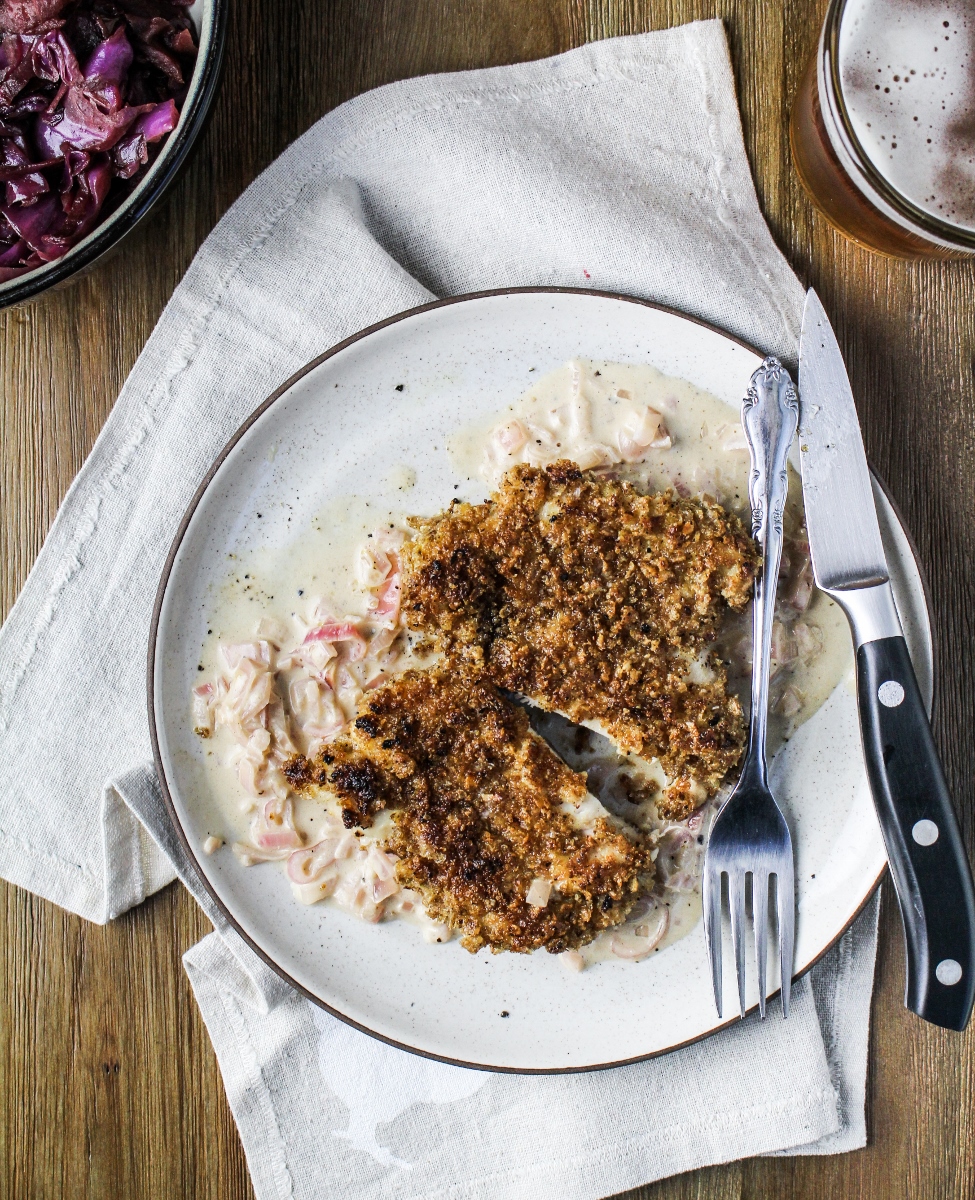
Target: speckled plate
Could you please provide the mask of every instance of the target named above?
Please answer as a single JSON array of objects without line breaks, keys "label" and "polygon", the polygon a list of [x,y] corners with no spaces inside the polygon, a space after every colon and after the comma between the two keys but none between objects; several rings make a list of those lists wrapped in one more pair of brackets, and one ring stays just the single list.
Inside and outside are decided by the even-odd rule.
[{"label": "speckled plate", "polygon": [[[457,943],[426,945],[415,928],[397,921],[370,926],[330,906],[296,905],[279,867],[243,869],[228,851],[206,858],[197,849],[221,819],[203,767],[203,743],[192,733],[189,702],[212,595],[223,582],[228,554],[295,540],[329,501],[352,494],[371,497],[384,507],[401,508],[388,468],[408,464],[418,473],[410,507],[434,511],[467,486],[453,474],[443,443],[456,426],[492,416],[523,392],[532,366],[540,375],[575,356],[652,365],[712,392],[736,410],[760,355],[715,329],[648,303],[586,291],[517,289],[425,305],[366,330],[314,361],[262,404],[221,454],[185,515],[160,584],[150,647],[149,704],[157,767],[177,830],[219,906],[260,955],[305,995],[369,1033],[417,1053],[493,1070],[543,1072],[597,1069],[663,1053],[721,1028],[713,1003],[702,927],[643,963],[608,962],[574,975],[554,955],[469,954]],[[862,762],[853,687],[843,683],[773,760],[772,782],[793,830],[797,879],[796,974],[804,972],[834,943],[863,906],[884,870],[885,856]],[[923,587],[907,534],[879,484],[876,497],[897,600],[924,692],[931,695],[932,648]],[[729,989],[724,1012],[737,1007]]]}]

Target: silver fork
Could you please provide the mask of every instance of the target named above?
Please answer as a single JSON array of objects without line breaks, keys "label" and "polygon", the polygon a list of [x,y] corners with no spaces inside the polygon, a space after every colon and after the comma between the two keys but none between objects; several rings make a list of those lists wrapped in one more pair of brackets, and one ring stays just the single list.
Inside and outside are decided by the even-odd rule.
[{"label": "silver fork", "polygon": [[741,1015],[745,1016],[745,954],[746,876],[751,875],[760,1014],[764,1020],[766,1004],[766,971],[770,876],[775,876],[783,1017],[788,1015],[791,984],[795,910],[792,842],[788,826],[769,788],[767,777],[766,744],[771,637],[783,536],[783,514],[788,490],[787,457],[798,426],[798,399],[791,378],[778,360],[769,356],[753,375],[742,405],[742,425],[751,456],[749,487],[753,533],[764,560],[754,585],[751,708],[748,745],[741,776],[733,792],[713,822],[705,858],[703,893],[705,928],[718,1016],[722,1016],[722,876],[727,874],[731,924]]}]

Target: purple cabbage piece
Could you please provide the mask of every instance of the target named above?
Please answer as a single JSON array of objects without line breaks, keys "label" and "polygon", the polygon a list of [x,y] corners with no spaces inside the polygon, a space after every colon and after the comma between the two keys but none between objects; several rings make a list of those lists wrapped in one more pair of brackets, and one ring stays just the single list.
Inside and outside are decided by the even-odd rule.
[{"label": "purple cabbage piece", "polygon": [[67,5],[68,0],[0,0],[0,32],[27,33],[42,31],[49,27]]},{"label": "purple cabbage piece", "polygon": [[57,134],[57,129],[61,121],[56,114],[43,114],[37,118],[33,132],[34,141],[38,148],[40,156],[47,160],[61,160],[63,156],[62,151],[62,144],[65,139]]},{"label": "purple cabbage piece", "polygon": [[62,82],[69,85],[80,83],[84,78],[73,51],[61,31],[57,30],[44,35],[35,42],[31,52],[33,73],[37,78],[54,83]]},{"label": "purple cabbage piece", "polygon": [[61,159],[54,159],[41,162],[9,163],[0,166],[0,182],[12,180],[59,165]]},{"label": "purple cabbage piece", "polygon": [[174,101],[170,99],[155,107],[139,116],[132,128],[132,133],[137,135],[141,134],[148,143],[157,142],[175,128],[179,115]]},{"label": "purple cabbage piece", "polygon": [[7,181],[5,185],[5,199],[8,206],[20,204],[31,204],[41,195],[51,190],[45,176],[38,172],[32,172],[19,175]]},{"label": "purple cabbage piece", "polygon": [[95,83],[121,86],[124,82],[134,58],[134,52],[126,34],[125,25],[120,25],[113,34],[99,45],[85,65],[85,78],[89,85]]},{"label": "purple cabbage piece", "polygon": [[130,133],[116,144],[112,156],[117,176],[123,179],[129,179],[141,169],[148,161],[149,157],[147,144],[145,136],[140,133]]},{"label": "purple cabbage piece", "polygon": [[175,127],[197,49],[186,9],[192,0],[0,0],[0,200],[0,283],[61,256],[111,211],[143,174],[162,142]]},{"label": "purple cabbage piece", "polygon": [[3,37],[0,43],[0,115],[6,115],[6,109],[14,99],[33,78],[33,63],[32,58],[33,40],[16,35]]},{"label": "purple cabbage piece", "polygon": [[[18,98],[7,110],[8,119],[15,120],[43,110],[49,107],[50,100],[43,92]],[[4,123],[0,121],[0,133],[2,133]]]},{"label": "purple cabbage piece", "polygon": [[85,235],[94,225],[111,187],[114,174],[110,160],[106,156],[93,163],[73,176],[71,190],[64,192],[62,196],[63,215],[58,222],[47,230],[37,250],[44,257],[56,258],[64,251],[54,252],[61,241],[68,239],[69,244]]},{"label": "purple cabbage piece", "polygon": [[17,233],[32,249],[37,250],[42,237],[64,213],[57,195],[50,195],[32,204],[25,206],[7,206],[0,211]]},{"label": "purple cabbage piece", "polygon": [[32,251],[43,261],[51,261],[62,256],[70,246],[93,228],[112,184],[113,170],[106,155],[71,176],[70,187],[61,197],[50,195],[29,205],[12,205],[0,210],[5,218]]},{"label": "purple cabbage piece", "polygon": [[55,114],[40,114],[37,124],[37,142],[47,157],[63,156],[68,148],[88,150],[107,150],[119,140],[140,113],[140,108],[123,107],[115,111],[105,111],[97,98],[79,86],[68,89],[60,119],[55,123],[53,119]]},{"label": "purple cabbage piece", "polygon": [[31,38],[26,38],[16,34],[9,34],[0,38],[0,74],[16,69],[24,60],[30,56],[35,40]]},{"label": "purple cabbage piece", "polygon": [[30,248],[26,242],[21,239],[16,241],[0,253],[0,268],[10,267],[17,264],[30,253]]},{"label": "purple cabbage piece", "polygon": [[30,50],[30,44],[24,39],[17,35],[10,35],[0,38],[0,72],[8,71],[17,66]]},{"label": "purple cabbage piece", "polygon": [[0,163],[5,168],[15,168],[18,174],[31,169],[32,161],[22,138],[16,134],[0,139]]},{"label": "purple cabbage piece", "polygon": [[37,169],[38,165],[31,160],[21,139],[15,137],[0,139],[0,181],[4,181],[4,193],[6,205],[29,204],[33,202],[41,195],[50,191],[49,183],[43,174]]},{"label": "purple cabbage piece", "polygon": [[86,90],[95,97],[101,105],[111,112],[123,107],[125,100],[125,83],[134,58],[134,53],[123,24],[119,26],[112,35],[99,44],[86,65],[85,72]]}]

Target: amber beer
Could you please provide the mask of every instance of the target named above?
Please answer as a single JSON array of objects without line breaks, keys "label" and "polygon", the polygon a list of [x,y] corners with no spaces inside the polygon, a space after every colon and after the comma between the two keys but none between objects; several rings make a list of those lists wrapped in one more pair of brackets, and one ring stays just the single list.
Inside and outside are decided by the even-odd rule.
[{"label": "amber beer", "polygon": [[815,205],[839,231],[867,248],[900,258],[955,258],[975,255],[975,3],[971,0],[832,0],[817,50],[804,75],[792,112],[790,136],[796,171]]}]

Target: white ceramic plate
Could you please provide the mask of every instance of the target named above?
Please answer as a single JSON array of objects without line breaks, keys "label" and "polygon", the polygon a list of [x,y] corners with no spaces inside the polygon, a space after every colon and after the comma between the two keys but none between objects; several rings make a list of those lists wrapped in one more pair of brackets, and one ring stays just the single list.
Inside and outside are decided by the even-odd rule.
[{"label": "white ceramic plate", "polygon": [[[228,446],[190,507],[161,581],[150,653],[150,710],[158,767],[175,823],[206,884],[238,929],[270,964],[311,998],[370,1033],[416,1052],[484,1068],[517,1071],[586,1070],[656,1055],[719,1029],[713,1002],[702,927],[644,963],[606,962],[575,975],[548,953],[470,956],[457,942],[427,946],[414,928],[398,921],[371,926],[330,906],[303,907],[294,902],[282,872],[274,866],[243,869],[229,852],[205,858],[197,849],[221,817],[203,771],[203,745],[192,732],[189,705],[213,591],[223,583],[227,557],[268,541],[293,542],[331,499],[365,494],[392,508],[403,508],[403,498],[382,482],[392,466],[413,465],[419,480],[408,501],[416,511],[438,511],[459,489],[443,448],[445,436],[459,426],[500,411],[526,388],[530,366],[542,374],[575,356],[652,365],[716,394],[736,410],[759,356],[738,342],[685,317],[641,302],[589,292],[527,289],[473,296],[412,310],[361,333],[314,362],[266,401]],[[795,968],[801,974],[830,947],[862,907],[885,868],[885,855],[865,776],[853,692],[843,684],[773,760],[773,785],[794,833],[798,905]],[[907,535],[880,487],[875,490],[897,598],[923,691],[930,698],[933,656],[923,588]],[[732,971],[726,970],[725,1013],[737,1010]]]}]

